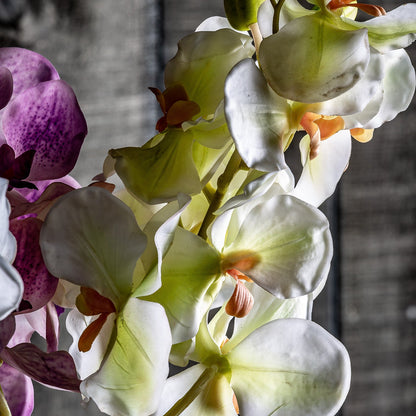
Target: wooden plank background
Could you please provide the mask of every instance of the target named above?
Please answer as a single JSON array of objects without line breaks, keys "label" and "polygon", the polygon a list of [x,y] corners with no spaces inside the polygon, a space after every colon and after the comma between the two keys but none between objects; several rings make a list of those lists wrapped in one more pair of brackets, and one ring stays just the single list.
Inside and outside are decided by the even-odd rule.
[{"label": "wooden plank background", "polygon": [[[341,254],[335,258],[328,288],[318,299],[313,318],[341,338],[350,353],[353,371],[351,391],[343,408],[343,416],[363,416],[372,413],[382,416],[414,416],[416,407],[416,268],[415,209],[416,173],[415,169],[416,105],[414,100],[408,111],[376,131],[373,141],[367,144],[354,143],[350,165],[335,196],[323,206],[331,221],[336,246]],[[89,132],[74,174],[84,186],[99,171],[108,148],[129,145],[138,145],[154,134],[154,124],[159,114],[152,94],[147,89],[148,85],[162,87],[162,65],[175,54],[177,40],[189,33],[205,18],[217,14],[223,15],[222,0],[117,0],[28,0],[15,1],[15,10],[22,4],[21,17],[11,26],[11,14],[0,7],[0,40],[2,46],[17,45],[30,48],[48,57],[57,68],[62,78],[69,82],[76,92],[87,119]],[[78,395],[49,390],[36,384],[37,407],[34,414],[40,416],[99,415],[94,403],[81,409]],[[396,1],[377,1],[388,10],[398,5]],[[415,46],[409,49],[415,62]]]}]

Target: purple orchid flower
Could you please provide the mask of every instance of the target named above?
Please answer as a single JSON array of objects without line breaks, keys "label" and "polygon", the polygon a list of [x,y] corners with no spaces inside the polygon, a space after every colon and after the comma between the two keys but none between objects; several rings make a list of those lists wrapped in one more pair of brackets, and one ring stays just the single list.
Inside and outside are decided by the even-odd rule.
[{"label": "purple orchid flower", "polygon": [[32,181],[61,178],[69,173],[74,166],[79,154],[80,148],[87,133],[87,125],[74,93],[70,86],[59,78],[57,71],[47,59],[37,53],[21,48],[0,48],[0,86],[5,86],[0,95],[0,118],[1,122],[0,135],[0,144],[7,143],[14,151],[18,157],[28,151],[36,151],[27,180]]},{"label": "purple orchid flower", "polygon": [[[4,361],[0,368],[0,383],[9,407],[13,416],[30,416],[33,410],[34,400],[32,379],[52,387],[78,392],[80,381],[77,376],[74,363],[70,355],[65,351],[57,351],[59,322],[56,307],[50,303],[43,308],[28,314],[14,316],[12,315],[0,322],[0,359]],[[31,337],[35,331],[47,340],[47,353],[37,347],[29,343]]]}]

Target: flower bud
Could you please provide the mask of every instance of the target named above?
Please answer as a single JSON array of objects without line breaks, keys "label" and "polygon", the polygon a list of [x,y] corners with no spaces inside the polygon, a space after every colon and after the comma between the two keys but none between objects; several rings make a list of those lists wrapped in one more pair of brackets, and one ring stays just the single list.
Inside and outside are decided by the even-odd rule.
[{"label": "flower bud", "polygon": [[224,7],[226,14],[227,18],[234,29],[238,30],[248,30],[250,25],[257,22],[257,13],[260,6],[264,0],[224,0]]}]

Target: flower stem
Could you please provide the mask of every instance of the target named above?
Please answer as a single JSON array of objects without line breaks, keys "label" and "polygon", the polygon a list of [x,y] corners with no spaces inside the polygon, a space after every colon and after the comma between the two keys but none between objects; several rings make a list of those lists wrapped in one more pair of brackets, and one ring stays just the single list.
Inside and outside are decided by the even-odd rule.
[{"label": "flower stem", "polygon": [[231,181],[240,168],[242,160],[236,149],[230,159],[224,171],[218,179],[217,184],[217,189],[207,211],[198,234],[201,237],[205,239],[207,238],[207,230],[209,226],[215,218],[214,212],[220,207],[223,199],[225,195],[227,189]]},{"label": "flower stem", "polygon": [[183,397],[176,402],[164,416],[177,416],[181,414],[195,399],[202,391],[215,374],[218,369],[210,367],[204,370],[204,371],[197,380]]},{"label": "flower stem", "polygon": [[249,26],[253,39],[256,52],[257,57],[258,56],[260,44],[262,42],[263,38],[259,28],[258,22],[254,23]]},{"label": "flower stem", "polygon": [[279,23],[281,10],[285,0],[279,0],[275,6],[274,7],[273,26],[273,33],[277,33],[279,30]]}]

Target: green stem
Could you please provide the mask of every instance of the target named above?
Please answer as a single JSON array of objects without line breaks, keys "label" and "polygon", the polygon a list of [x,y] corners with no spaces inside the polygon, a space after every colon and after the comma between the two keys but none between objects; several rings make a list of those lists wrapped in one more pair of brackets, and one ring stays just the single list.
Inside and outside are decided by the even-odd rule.
[{"label": "green stem", "polygon": [[206,368],[204,371],[186,394],[173,405],[169,411],[164,414],[164,416],[177,416],[181,414],[195,399],[203,390],[207,384],[213,377],[217,371],[216,368]]},{"label": "green stem", "polygon": [[273,33],[277,33],[279,30],[279,23],[281,10],[285,1],[286,0],[279,0],[274,6],[273,26]]},{"label": "green stem", "polygon": [[205,239],[207,238],[207,230],[209,226],[215,218],[214,212],[221,206],[224,197],[228,187],[231,181],[240,168],[241,163],[242,159],[236,149],[230,159],[224,171],[218,179],[217,184],[217,189],[207,211],[198,234],[201,237]]}]

